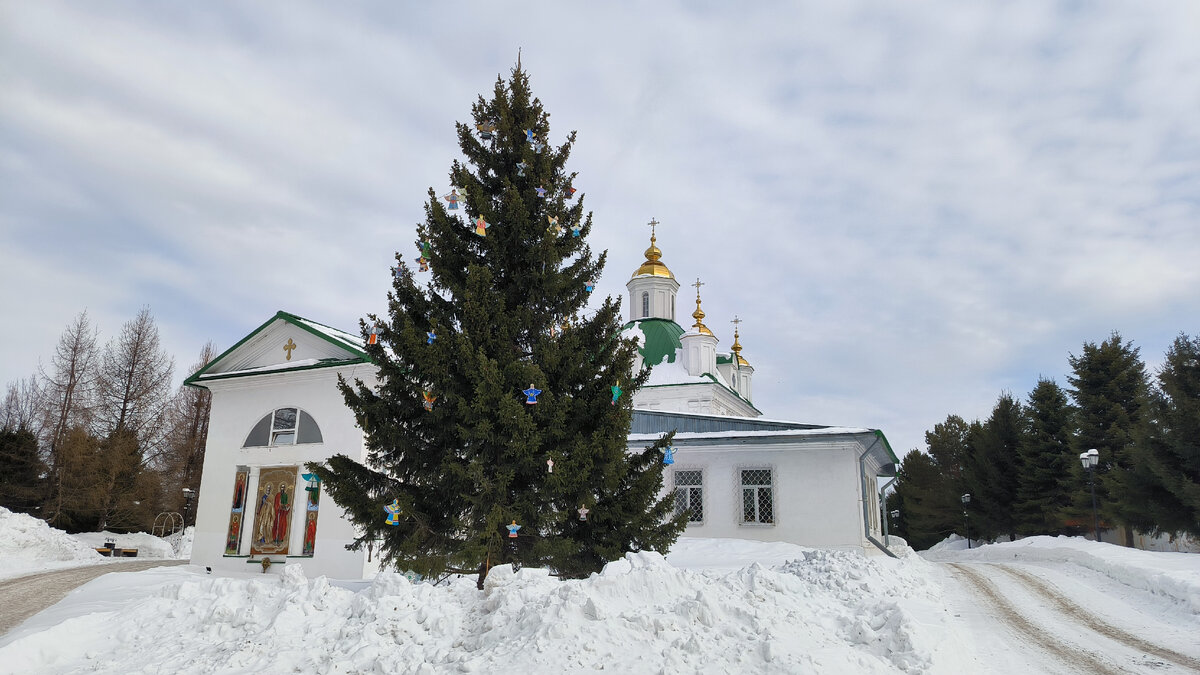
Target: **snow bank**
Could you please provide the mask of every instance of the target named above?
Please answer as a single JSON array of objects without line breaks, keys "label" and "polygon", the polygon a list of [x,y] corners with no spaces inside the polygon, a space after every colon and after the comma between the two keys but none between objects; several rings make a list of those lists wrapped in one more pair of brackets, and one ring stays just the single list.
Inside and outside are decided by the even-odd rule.
[{"label": "snow bank", "polygon": [[38,570],[100,562],[104,560],[94,549],[60,530],[52,528],[43,521],[25,514],[14,513],[0,506],[0,578],[17,576]]},{"label": "snow bank", "polygon": [[[920,558],[898,560],[794,547],[792,560],[772,570],[757,563],[735,570],[676,568],[655,552],[630,553],[587,579],[560,581],[541,569],[494,568],[481,593],[470,578],[453,579],[440,586],[412,582],[398,573],[382,573],[358,592],[332,584],[325,578],[307,579],[299,564],[288,562],[282,574],[247,577],[192,577],[128,602],[118,610],[74,617],[34,634],[20,636],[0,649],[0,662],[18,672],[63,673],[122,663],[133,653],[142,672],[202,673],[214,672],[438,673],[445,672],[726,672],[793,673],[799,672],[922,673],[931,670],[931,655],[944,625],[914,620],[905,605],[922,602],[937,592]],[[693,561],[722,547],[735,556],[749,555],[734,544],[693,543]]]},{"label": "snow bank", "polygon": [[920,554],[930,561],[955,562],[961,561],[1004,562],[1021,561],[1071,563],[1100,573],[1118,582],[1168,598],[1181,605],[1190,613],[1200,614],[1200,554],[1146,551],[1090,541],[1081,537],[1052,536],[1035,536],[1016,541],[984,545],[967,551],[952,544],[939,549],[940,544]]},{"label": "snow bank", "polygon": [[98,548],[103,547],[106,541],[114,541],[117,547],[123,549],[137,549],[137,558],[175,559],[175,553],[171,543],[163,539],[144,532],[119,534],[106,531],[69,535],[90,548]]}]

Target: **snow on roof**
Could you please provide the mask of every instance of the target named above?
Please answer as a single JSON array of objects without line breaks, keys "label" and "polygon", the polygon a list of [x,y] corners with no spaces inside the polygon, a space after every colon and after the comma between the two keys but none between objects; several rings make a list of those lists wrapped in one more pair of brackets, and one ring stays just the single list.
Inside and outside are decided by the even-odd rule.
[{"label": "snow on roof", "polygon": [[671,359],[650,367],[650,375],[645,386],[654,386],[684,384],[711,384],[712,380],[704,376],[693,376],[688,373],[679,354],[679,350],[675,350],[674,355]]},{"label": "snow on roof", "polygon": [[325,335],[341,341],[349,343],[360,349],[364,348],[365,344],[361,336],[353,334],[318,323],[311,320],[296,316],[295,318],[306,326]]},{"label": "snow on roof", "polygon": [[[709,432],[678,432],[674,437],[675,441],[692,440],[756,437],[760,438],[802,436],[824,436],[858,434],[874,434],[873,430],[864,428],[850,427],[826,427],[818,429],[791,429],[751,431],[747,430],[732,430]],[[654,441],[661,437],[661,433],[630,434],[628,438],[629,443],[638,442]]]},{"label": "snow on roof", "polygon": [[230,371],[207,373],[202,374],[198,379],[217,379],[236,375],[296,369],[321,365],[336,365],[344,362],[340,360],[308,358],[309,359],[299,359],[292,361]]}]

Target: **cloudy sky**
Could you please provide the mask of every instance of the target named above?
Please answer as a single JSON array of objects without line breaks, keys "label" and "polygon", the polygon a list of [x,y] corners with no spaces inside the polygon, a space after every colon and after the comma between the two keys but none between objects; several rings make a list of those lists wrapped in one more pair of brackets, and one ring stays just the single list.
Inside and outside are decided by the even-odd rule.
[{"label": "cloudy sky", "polygon": [[1152,369],[1176,334],[1200,335],[1200,11],[1195,2],[919,2],[307,3],[0,2],[0,385],[34,373],[73,316],[86,308],[107,340],[144,305],[150,305],[181,380],[207,340],[224,350],[281,309],[350,330],[365,313],[383,311],[393,251],[409,254],[426,189],[447,190],[450,162],[459,156],[453,128],[521,55],[535,91],[550,113],[553,139],[580,132],[570,162],[595,220],[592,248],[611,254],[599,291],[620,295],[648,243],[648,220],[657,217],[664,260],[684,285],[700,277],[707,322],[728,349],[737,314],[746,355],[756,368],[755,403],[770,418],[882,428],[898,454],[923,445],[923,432],[952,413],[985,418],[1002,390],[1024,397],[1042,374],[1065,384],[1068,355],[1116,330],[1136,344]]}]

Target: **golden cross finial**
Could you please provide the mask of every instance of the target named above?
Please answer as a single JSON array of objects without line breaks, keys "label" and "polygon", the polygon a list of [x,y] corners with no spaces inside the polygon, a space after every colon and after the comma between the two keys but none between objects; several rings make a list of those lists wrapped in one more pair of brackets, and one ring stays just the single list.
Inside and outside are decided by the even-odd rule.
[{"label": "golden cross finial", "polygon": [[697,278],[695,283],[691,284],[690,285],[696,288],[697,292],[697,297],[699,300],[700,291],[700,287],[706,284],[701,282],[699,278]]},{"label": "golden cross finial", "polygon": [[287,343],[282,348],[287,352],[286,356],[286,360],[290,360],[292,356],[292,351],[298,347],[289,336]]}]

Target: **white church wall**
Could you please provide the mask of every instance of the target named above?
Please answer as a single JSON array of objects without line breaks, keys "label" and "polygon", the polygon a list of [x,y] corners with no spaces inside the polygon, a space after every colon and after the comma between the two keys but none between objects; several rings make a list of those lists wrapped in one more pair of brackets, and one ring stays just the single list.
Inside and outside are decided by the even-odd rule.
[{"label": "white church wall", "polygon": [[757,417],[762,414],[730,393],[708,382],[698,382],[694,384],[685,384],[658,386],[645,386],[634,395],[633,403],[635,407],[656,410],[744,417]]},{"label": "white church wall", "polygon": [[[298,466],[288,557],[281,561],[272,555],[273,562],[302,563],[307,573],[323,574],[336,578],[360,578],[364,575],[365,552],[349,552],[343,547],[354,539],[354,530],[339,507],[323,493],[317,523],[318,540],[312,557],[294,555],[302,550],[305,491],[302,478],[305,462],[321,461],[338,452],[360,460],[364,455],[363,436],[336,386],[339,371],[351,382],[355,377],[374,380],[373,366],[362,365],[217,380],[204,383],[213,391],[212,412],[197,510],[195,539],[191,562],[233,572],[258,571],[247,563],[253,524],[251,503],[258,487],[258,471],[265,467]],[[322,432],[322,443],[243,448],[247,434],[260,419],[277,408],[296,407],[311,415]],[[224,555],[237,466],[249,466],[251,471],[238,558]]]},{"label": "white church wall", "polygon": [[[853,442],[813,442],[761,445],[749,451],[744,445],[687,446],[686,442],[676,442],[675,464],[665,482],[665,489],[674,489],[674,470],[700,469],[704,477],[704,523],[690,524],[682,536],[736,538],[769,541],[784,541],[815,547],[865,551],[861,510],[857,462],[861,448]],[[774,524],[748,524],[742,522],[742,500],[741,469],[769,468],[772,472]]]}]

